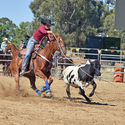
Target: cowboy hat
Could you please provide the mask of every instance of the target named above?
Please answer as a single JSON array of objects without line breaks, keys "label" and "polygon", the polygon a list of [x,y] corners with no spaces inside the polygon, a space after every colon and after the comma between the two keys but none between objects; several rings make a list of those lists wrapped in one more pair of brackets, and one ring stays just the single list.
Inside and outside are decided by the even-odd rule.
[{"label": "cowboy hat", "polygon": [[44,20],[46,19],[42,19],[41,22],[42,24],[50,26],[55,24],[51,23],[51,20],[48,19]]},{"label": "cowboy hat", "polygon": [[30,38],[30,36],[28,35],[23,36],[26,37]]},{"label": "cowboy hat", "polygon": [[8,39],[6,38],[4,38],[4,41],[8,41]]}]

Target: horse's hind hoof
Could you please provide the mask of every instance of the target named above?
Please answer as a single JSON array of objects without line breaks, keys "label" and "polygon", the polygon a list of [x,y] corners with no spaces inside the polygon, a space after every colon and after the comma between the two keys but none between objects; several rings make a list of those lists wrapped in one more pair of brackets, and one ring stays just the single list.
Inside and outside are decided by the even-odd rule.
[{"label": "horse's hind hoof", "polygon": [[41,89],[41,92],[45,92],[46,91],[46,87],[44,85]]},{"label": "horse's hind hoof", "polygon": [[51,90],[49,88],[47,91],[46,89],[46,94],[49,94],[47,95],[52,94]]},{"label": "horse's hind hoof", "polygon": [[49,89],[47,90],[46,91],[46,96],[50,98],[53,96],[51,90]]}]

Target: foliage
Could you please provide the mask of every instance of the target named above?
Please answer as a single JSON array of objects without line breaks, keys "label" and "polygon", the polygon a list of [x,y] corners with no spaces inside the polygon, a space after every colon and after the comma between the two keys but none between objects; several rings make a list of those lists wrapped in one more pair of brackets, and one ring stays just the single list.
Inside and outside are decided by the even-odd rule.
[{"label": "foliage", "polygon": [[28,34],[27,33],[27,28],[29,24],[29,22],[21,22],[19,26],[19,27],[15,25],[12,21],[7,18],[0,18],[0,42],[4,41],[3,40],[3,38],[7,37],[8,39],[18,45],[19,45],[20,40],[24,40],[24,35]]},{"label": "foliage", "polygon": [[20,40],[25,40],[25,36],[26,34],[29,35],[28,31],[27,27],[28,29],[29,23],[30,22],[21,22],[19,26],[20,27],[16,27],[14,33],[14,35],[12,41],[13,42],[17,45],[21,44],[20,43]]},{"label": "foliage", "polygon": [[125,38],[125,31],[117,30],[115,28],[115,4],[116,0],[33,0],[29,6],[31,10],[34,15],[34,20],[31,22],[21,22],[19,26],[16,26],[12,21],[7,18],[0,18],[0,42],[2,42],[2,38],[5,37],[9,38],[11,42],[12,41],[18,45],[20,40],[24,40],[24,35],[28,34],[30,37],[34,33],[37,28],[41,25],[41,19],[51,19],[54,23],[55,24],[52,28],[53,32],[56,33],[56,32],[60,33],[64,40],[66,45],[69,46],[84,47],[86,36],[90,36],[97,35],[101,33],[105,35],[105,36],[114,37],[119,37],[122,39],[121,48],[125,50],[125,42],[124,44]]},{"label": "foliage", "polygon": [[16,25],[11,21],[7,18],[0,18],[0,42],[2,42],[3,37],[7,37],[8,39],[12,39],[12,38],[14,35],[14,31],[16,27]]},{"label": "foliage", "polygon": [[33,13],[36,20],[40,22],[42,18],[48,18],[55,22],[55,26],[53,27],[53,31],[61,33],[64,36],[66,44],[72,46],[77,46],[81,47],[84,46],[85,41],[85,37],[88,35],[95,35],[97,32],[97,28],[99,28],[102,24],[102,18],[104,9],[103,7],[103,3],[102,1],[88,0],[46,0],[35,0],[31,3],[30,7]]},{"label": "foliage", "polygon": [[121,49],[125,49],[125,43],[124,45],[125,37],[125,31],[120,30],[116,30],[115,27],[115,8],[114,8],[110,10],[110,14],[105,17],[103,27],[103,32],[104,32],[106,36],[110,37],[114,37],[121,38]]}]

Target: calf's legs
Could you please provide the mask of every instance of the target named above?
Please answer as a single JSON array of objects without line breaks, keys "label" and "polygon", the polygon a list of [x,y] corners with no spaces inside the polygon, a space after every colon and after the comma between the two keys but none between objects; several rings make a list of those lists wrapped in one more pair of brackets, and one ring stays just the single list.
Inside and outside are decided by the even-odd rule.
[{"label": "calf's legs", "polygon": [[89,95],[89,97],[93,96],[97,85],[96,84],[94,80],[91,82],[92,87],[93,85],[93,90],[92,91]]},{"label": "calf's legs", "polygon": [[79,87],[81,94],[86,100],[87,102],[91,102],[91,101],[85,94],[85,90],[84,92],[83,88]]},{"label": "calf's legs", "polygon": [[66,84],[66,92],[69,100],[71,100],[71,96],[70,89],[70,84]]}]

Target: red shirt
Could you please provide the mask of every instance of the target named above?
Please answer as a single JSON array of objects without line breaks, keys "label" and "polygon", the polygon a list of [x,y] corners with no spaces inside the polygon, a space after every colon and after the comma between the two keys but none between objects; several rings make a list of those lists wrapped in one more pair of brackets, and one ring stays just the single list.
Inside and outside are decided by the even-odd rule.
[{"label": "red shirt", "polygon": [[51,42],[51,36],[46,32],[51,29],[45,29],[45,25],[42,24],[34,33],[33,36],[34,39],[40,43],[42,41],[48,36],[48,37]]}]

